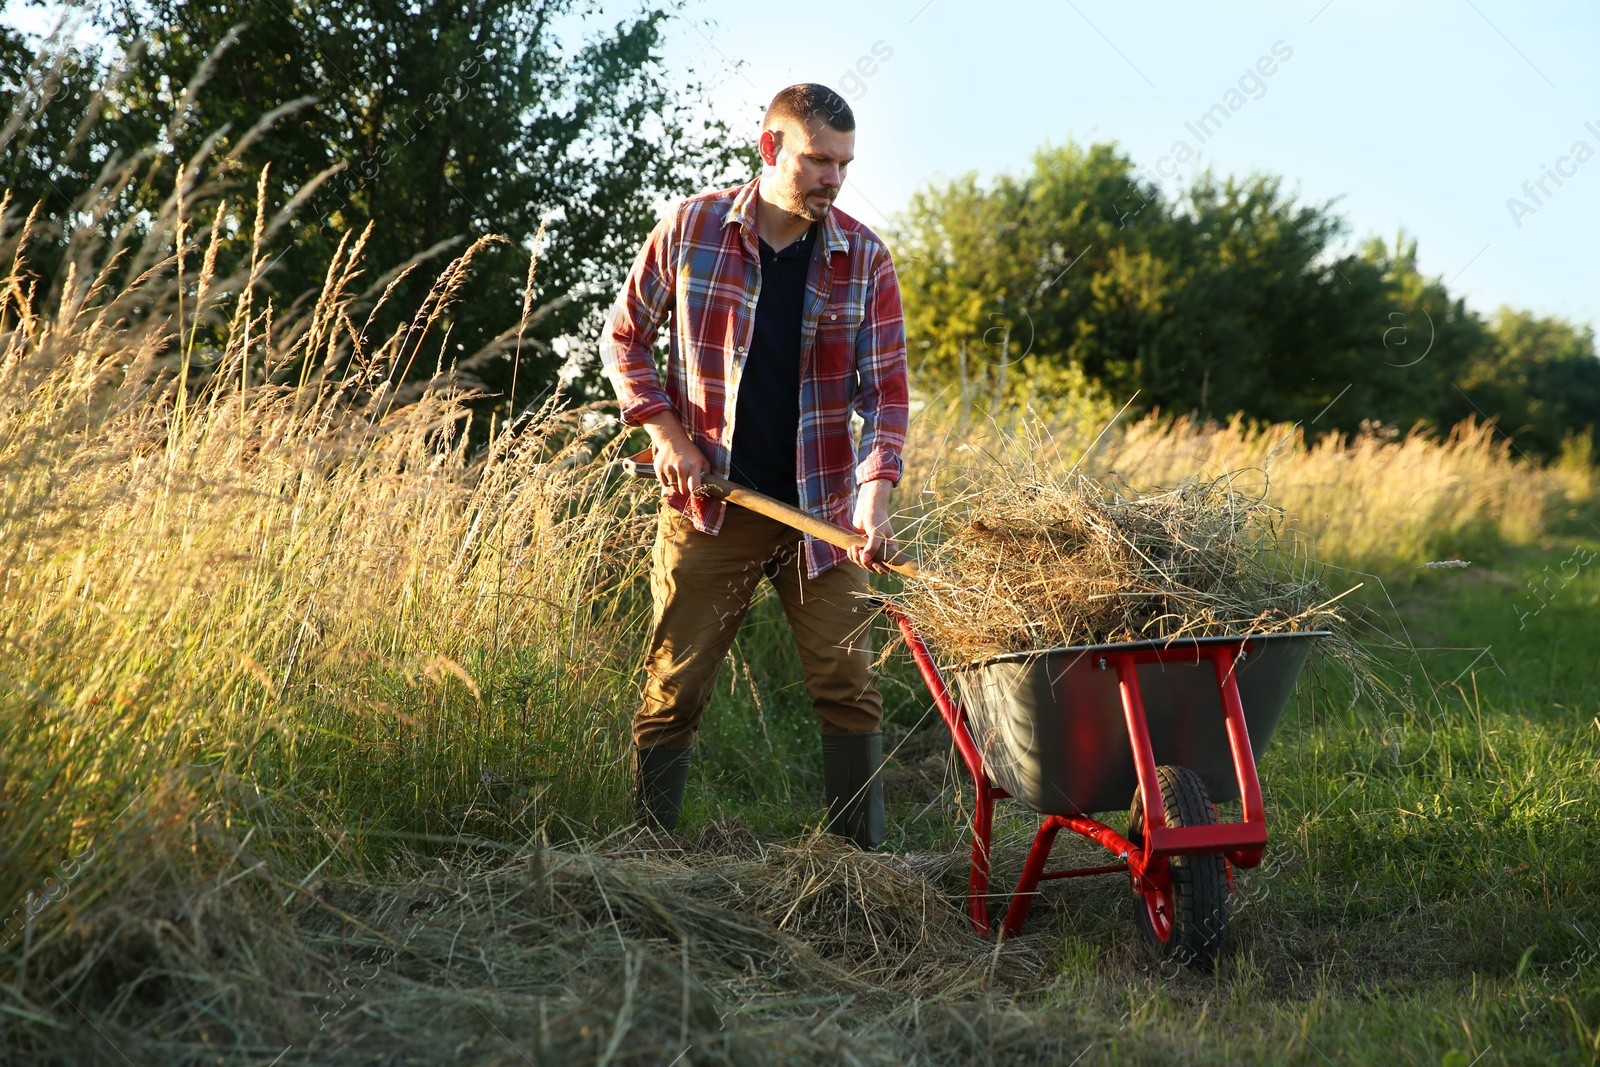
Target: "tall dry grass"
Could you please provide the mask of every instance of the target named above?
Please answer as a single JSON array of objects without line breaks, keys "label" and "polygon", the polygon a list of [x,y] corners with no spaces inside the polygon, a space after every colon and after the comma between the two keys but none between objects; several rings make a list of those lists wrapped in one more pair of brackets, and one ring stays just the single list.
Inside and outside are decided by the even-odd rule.
[{"label": "tall dry grass", "polygon": [[1030,406],[966,423],[955,410],[935,409],[913,423],[906,497],[915,517],[932,517],[981,487],[985,479],[1030,466],[1058,474],[1077,469],[1132,495],[1167,489],[1186,482],[1228,476],[1231,490],[1256,496],[1285,513],[1287,529],[1311,557],[1347,570],[1376,574],[1407,573],[1423,563],[1534,542],[1595,498],[1596,473],[1588,455],[1570,448],[1559,463],[1543,466],[1520,459],[1508,437],[1491,423],[1465,421],[1441,437],[1420,427],[1404,434],[1376,425],[1356,435],[1311,436],[1298,424],[1259,424],[1237,417],[1225,424],[1153,415],[1126,422],[1103,404],[1069,395],[1050,402],[1036,396]]},{"label": "tall dry grass", "polygon": [[[7,918],[0,965],[23,977],[73,940],[72,925],[149,857],[152,826],[180,853],[229,828],[295,863],[343,841],[358,863],[363,843],[443,834],[526,838],[551,812],[582,826],[608,821],[625,791],[617,723],[632,659],[616,636],[628,631],[643,516],[595,456],[609,430],[597,411],[550,405],[493,428],[483,449],[469,450],[470,395],[445,372],[433,387],[396,398],[397,369],[437,359],[451,295],[485,241],[449,265],[414,318],[391,336],[368,339],[365,325],[390,289],[363,278],[360,239],[343,244],[319,298],[305,315],[286,319],[255,300],[271,220],[223,202],[197,177],[152,224],[171,244],[142,263],[106,243],[89,243],[45,304],[27,263],[30,219],[7,205],[0,220],[0,247],[11,264],[0,294],[0,823],[0,907]],[[254,235],[255,246],[236,277],[218,276],[216,247],[227,230]]]},{"label": "tall dry grass", "polygon": [[1377,426],[1355,435],[1330,434],[1310,440],[1302,426],[1284,424],[1250,427],[1237,418],[1225,426],[1147,419],[1133,425],[1098,459],[1105,469],[1140,484],[1168,484],[1202,470],[1259,470],[1271,500],[1284,509],[1316,555],[1375,572],[1398,570],[1500,544],[1529,544],[1560,520],[1571,506],[1593,497],[1593,472],[1580,460],[1545,468],[1518,458],[1509,439],[1495,425],[1468,420],[1441,437],[1419,430],[1401,434]]}]

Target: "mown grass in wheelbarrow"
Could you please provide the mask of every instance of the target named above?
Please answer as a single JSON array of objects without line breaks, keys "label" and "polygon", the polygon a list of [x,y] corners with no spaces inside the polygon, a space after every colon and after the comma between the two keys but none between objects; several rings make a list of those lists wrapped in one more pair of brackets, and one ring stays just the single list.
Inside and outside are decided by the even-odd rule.
[{"label": "mown grass in wheelbarrow", "polygon": [[[1142,493],[1070,471],[1062,475],[1032,462],[1020,468],[964,472],[972,487],[937,507],[922,524],[921,555],[937,581],[908,583],[898,598],[924,636],[948,663],[1001,653],[1137,640],[1339,629],[1344,618],[1333,595],[1269,498],[1261,472],[1236,472]],[[1340,653],[1360,654],[1343,642]]]}]

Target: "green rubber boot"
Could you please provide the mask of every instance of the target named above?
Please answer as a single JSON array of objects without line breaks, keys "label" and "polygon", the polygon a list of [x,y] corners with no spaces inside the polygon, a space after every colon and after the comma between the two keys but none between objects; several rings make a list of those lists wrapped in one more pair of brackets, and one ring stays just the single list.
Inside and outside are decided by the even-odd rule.
[{"label": "green rubber boot", "polygon": [[642,748],[635,746],[635,817],[638,823],[669,832],[676,829],[690,766],[691,746]]},{"label": "green rubber boot", "polygon": [[825,793],[829,811],[828,832],[851,839],[863,850],[874,851],[882,845],[886,835],[886,821],[882,772],[882,732],[862,734],[822,734]]}]

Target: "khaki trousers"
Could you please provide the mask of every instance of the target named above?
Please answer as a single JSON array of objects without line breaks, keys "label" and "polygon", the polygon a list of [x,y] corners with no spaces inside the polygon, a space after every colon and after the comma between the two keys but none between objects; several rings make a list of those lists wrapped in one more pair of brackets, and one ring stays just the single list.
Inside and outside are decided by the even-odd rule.
[{"label": "khaki trousers", "polygon": [[634,720],[634,741],[641,748],[686,746],[692,744],[721,667],[763,575],[773,583],[795,637],[809,694],[824,733],[870,733],[881,729],[882,703],[871,672],[871,610],[860,597],[869,591],[865,569],[845,561],[814,579],[806,578],[800,534],[785,525],[732,505],[719,535],[700,533],[679,511],[663,505],[652,556],[653,631],[646,661],[642,703]]}]

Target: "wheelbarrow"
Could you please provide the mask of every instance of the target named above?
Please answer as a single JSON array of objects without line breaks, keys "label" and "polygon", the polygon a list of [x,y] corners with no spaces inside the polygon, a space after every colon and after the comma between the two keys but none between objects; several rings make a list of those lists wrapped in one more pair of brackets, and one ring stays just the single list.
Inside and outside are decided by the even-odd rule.
[{"label": "wheelbarrow", "polygon": [[[1010,798],[1043,815],[998,932],[1003,939],[1019,934],[1042,881],[1124,872],[1130,878],[1136,923],[1152,948],[1164,958],[1203,970],[1212,967],[1226,946],[1233,869],[1259,865],[1269,841],[1255,756],[1267,747],[1314,642],[1327,631],[1133,641],[1004,654],[953,667],[954,693],[912,620],[894,601],[882,597],[879,605],[898,628],[974,783],[973,838],[967,908],[972,929],[985,937],[996,932],[988,914],[995,801]],[[864,537],[720,478],[707,477],[703,491],[771,517],[844,549],[863,543]],[[1112,863],[1060,870],[1046,870],[1055,839],[1065,829],[1108,850]],[[1132,794],[1126,835],[1091,816],[1120,808]],[[934,578],[903,553],[884,561],[893,570],[912,578]],[[632,474],[654,478],[649,450],[623,462]],[[1240,799],[1240,821],[1220,823],[1215,803]]]},{"label": "wheelbarrow", "polygon": [[[1259,865],[1268,841],[1255,754],[1266,748],[1314,641],[1326,631],[1113,643],[1000,655],[951,669],[959,699],[951,691],[911,618],[890,602],[884,610],[897,624],[974,783],[973,844],[967,908],[971,925],[980,935],[993,933],[988,907],[994,802],[1011,797],[1043,816],[1000,927],[1002,938],[1019,934],[1042,881],[1125,872],[1130,876],[1137,925],[1157,954],[1203,970],[1212,967],[1225,948],[1233,868]],[[1062,829],[1076,833],[1112,853],[1113,863],[1062,870],[1045,870],[1056,838]],[[1090,815],[1120,808],[1132,794],[1126,836]],[[1219,823],[1215,802],[1241,799],[1241,821]]]}]

